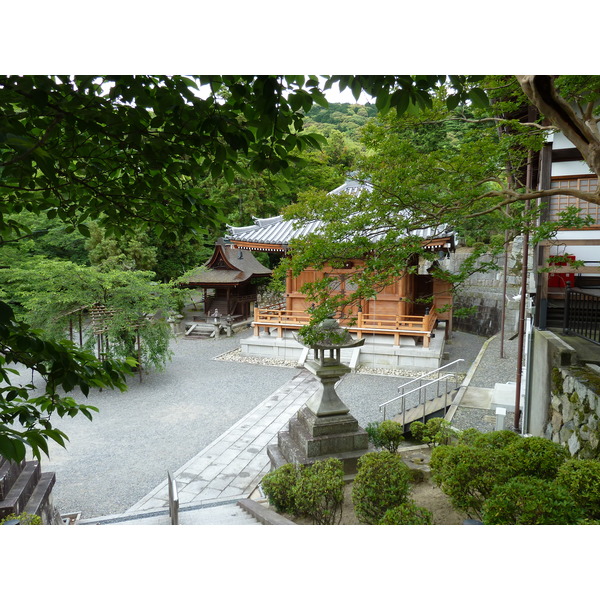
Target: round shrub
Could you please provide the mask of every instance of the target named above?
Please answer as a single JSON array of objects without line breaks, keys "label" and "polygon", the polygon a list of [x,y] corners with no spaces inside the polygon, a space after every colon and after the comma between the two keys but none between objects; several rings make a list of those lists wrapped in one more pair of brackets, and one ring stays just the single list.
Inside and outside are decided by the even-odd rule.
[{"label": "round shrub", "polygon": [[443,444],[447,444],[450,438],[454,435],[454,431],[448,421],[442,418],[433,418],[424,423],[417,421],[413,422],[410,427],[411,434],[417,442],[423,442],[434,447]]},{"label": "round shrub", "polygon": [[480,436],[473,440],[472,445],[483,448],[494,448],[498,449],[503,448],[516,441],[522,439],[516,432],[509,430],[501,430],[481,434]]},{"label": "round shrub", "polygon": [[293,490],[298,478],[299,474],[303,467],[292,463],[287,463],[272,471],[263,477],[261,484],[262,489],[269,501],[276,511],[291,514],[297,514],[295,500]]},{"label": "round shrub", "polygon": [[315,524],[326,525],[335,524],[341,520],[344,491],[344,474],[342,462],[338,459],[332,458],[326,460],[318,461],[300,471],[292,491],[294,498],[296,511],[300,514],[310,517]]},{"label": "round shrub", "polygon": [[388,509],[401,505],[407,500],[410,489],[410,470],[398,454],[387,451],[364,454],[359,460],[357,474],[354,481],[352,493],[352,499],[356,516],[361,523],[376,524],[380,521]]},{"label": "round shrub", "polygon": [[523,476],[535,477],[541,479],[552,480],[556,478],[559,468],[569,456],[568,450],[564,447],[547,439],[539,437],[519,437],[518,439],[504,447],[503,451],[508,468],[512,477]]},{"label": "round shrub", "polygon": [[478,430],[474,428],[469,428],[462,431],[458,434],[458,443],[464,445],[474,445],[475,441],[484,434]]},{"label": "round shrub", "polygon": [[455,446],[441,446],[433,449],[430,464],[432,479],[450,499],[452,506],[457,510],[464,513],[469,517],[481,519],[481,514],[483,503],[490,495],[494,487],[507,481],[508,473],[504,464],[502,451],[491,448],[481,448],[473,446],[459,445]]},{"label": "round shrub", "polygon": [[404,439],[403,432],[403,428],[402,424],[391,420],[386,420],[380,423],[375,422],[368,424],[365,430],[368,434],[369,440],[375,448],[382,448],[392,453],[397,452],[399,446]]},{"label": "round shrub", "polygon": [[489,525],[563,525],[576,524],[581,517],[581,511],[566,489],[555,482],[526,476],[519,476],[497,487],[492,494],[483,504],[482,519],[483,523]]},{"label": "round shrub", "polygon": [[566,489],[584,513],[585,518],[592,520],[600,519],[600,462],[596,460],[586,459],[569,459],[559,467],[556,481]]},{"label": "round shrub", "polygon": [[381,525],[429,525],[433,524],[433,517],[431,511],[423,507],[417,506],[411,499],[403,504],[387,510],[383,517],[379,523]]}]

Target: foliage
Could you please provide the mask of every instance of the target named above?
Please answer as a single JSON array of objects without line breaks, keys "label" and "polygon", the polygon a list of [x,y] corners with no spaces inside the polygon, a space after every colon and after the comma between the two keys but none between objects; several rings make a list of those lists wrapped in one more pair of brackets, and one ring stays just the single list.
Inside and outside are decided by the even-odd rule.
[{"label": "foliage", "polygon": [[300,470],[293,488],[294,503],[296,511],[300,514],[310,517],[314,524],[325,525],[338,524],[342,516],[342,508],[344,493],[344,474],[342,462],[334,457],[326,460],[320,460],[307,467]]},{"label": "foliage", "polygon": [[[138,271],[114,271],[104,272],[94,267],[87,267],[56,259],[52,260],[36,257],[18,267],[0,271],[1,294],[10,299],[17,312],[33,327],[43,327],[49,337],[58,340],[66,338],[72,318],[76,321],[78,311],[99,305],[108,309],[101,326],[110,342],[107,352],[109,356],[122,359],[137,355],[135,348],[135,336],[139,333],[142,344],[142,365],[162,369],[170,355],[169,344],[171,333],[165,318],[176,305],[176,297],[180,292],[172,286],[153,282],[153,273]],[[86,335],[86,347],[91,350],[96,342],[93,333]]]},{"label": "foliage", "polygon": [[16,514],[12,513],[3,518],[0,518],[0,525],[2,525],[8,521],[13,520],[18,520],[20,525],[42,525],[42,521],[40,516],[33,514],[23,512],[23,513]]},{"label": "foliage", "polygon": [[502,430],[498,431],[494,431],[479,435],[471,442],[473,446],[481,448],[502,449],[522,438],[517,433],[511,430]]},{"label": "foliage", "polygon": [[407,500],[405,503],[387,510],[379,523],[381,525],[429,525],[433,524],[433,515],[428,509],[418,506],[411,500]]},{"label": "foliage", "polygon": [[559,467],[556,482],[566,489],[574,500],[583,511],[586,519],[600,519],[600,464],[597,460],[585,459],[568,459]]},{"label": "foliage", "polygon": [[491,494],[496,485],[503,483],[509,479],[509,475],[503,462],[504,458],[501,450],[462,445],[455,446],[439,446],[433,449],[430,464],[431,471],[433,480],[450,499],[452,505],[455,509],[464,513],[469,517],[481,519],[483,503]]},{"label": "foliage", "polygon": [[261,486],[271,505],[279,512],[295,515],[297,512],[294,489],[299,477],[300,472],[304,467],[291,463],[287,463],[266,474],[261,481]]},{"label": "foliage", "polygon": [[504,461],[509,471],[511,477],[522,476],[528,476],[551,480],[556,478],[559,468],[570,455],[567,448],[544,438],[538,437],[520,437],[504,448]]},{"label": "foliage", "polygon": [[[24,459],[27,446],[38,460],[42,451],[48,456],[48,441],[52,440],[63,446],[68,439],[66,434],[53,426],[50,420],[52,415],[75,417],[79,412],[91,420],[95,407],[78,403],[66,394],[78,387],[87,398],[91,387],[125,389],[125,375],[131,372],[129,364],[108,359],[100,362],[91,354],[65,341],[52,341],[15,318],[12,308],[0,300],[0,455],[10,460],[20,461]],[[36,389],[33,385],[17,382],[12,384],[11,377],[20,375],[17,365],[41,376],[45,385],[45,389]]]},{"label": "foliage", "polygon": [[532,477],[549,481],[554,481],[561,466],[569,454],[565,448],[546,439],[538,437],[522,437],[513,432],[505,431],[482,433],[467,429],[461,437],[457,446],[441,446],[433,450],[430,464],[434,481],[449,497],[454,508],[465,513],[467,516],[482,519],[484,503],[495,493],[495,488],[504,484],[518,477]]},{"label": "foliage", "polygon": [[382,448],[392,453],[396,453],[401,443],[404,439],[403,432],[403,426],[396,421],[386,420],[380,423],[376,422],[370,423],[364,428],[368,436],[369,440],[377,450]]},{"label": "foliage", "polygon": [[358,461],[358,471],[353,483],[352,498],[355,513],[359,521],[364,524],[377,524],[383,517],[388,509],[401,505],[407,500],[410,488],[410,470],[398,454],[393,454],[387,451],[364,454]]},{"label": "foliage", "polygon": [[431,447],[435,447],[449,442],[450,438],[455,434],[450,422],[442,418],[433,418],[424,423],[417,421],[411,423],[410,431],[416,441],[426,443]]},{"label": "foliage", "polygon": [[581,512],[574,500],[564,488],[554,481],[548,481],[530,476],[520,476],[511,479],[502,485],[498,486],[490,497],[484,502],[482,512],[482,520],[484,524],[491,525],[563,525],[576,524],[581,517]]},{"label": "foliage", "polygon": [[86,245],[89,255],[90,263],[103,271],[118,270],[138,270],[149,271],[155,267],[157,259],[157,249],[149,245],[149,236],[144,233],[139,233],[134,237],[107,238],[104,229],[92,222],[89,226],[90,235]]},{"label": "foliage", "polygon": [[360,140],[360,130],[366,124],[369,119],[376,117],[377,113],[377,108],[373,105],[368,103],[364,105],[359,104],[339,103],[330,103],[327,107],[317,105],[313,106],[306,116],[305,122],[308,127],[314,127],[321,133],[326,136],[328,135],[332,136],[340,132],[357,144]]}]

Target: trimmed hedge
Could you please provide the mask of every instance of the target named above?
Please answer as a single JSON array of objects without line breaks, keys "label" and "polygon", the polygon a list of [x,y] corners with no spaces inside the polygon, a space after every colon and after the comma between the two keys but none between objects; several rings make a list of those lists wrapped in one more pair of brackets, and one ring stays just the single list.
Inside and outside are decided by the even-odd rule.
[{"label": "trimmed hedge", "polygon": [[429,525],[433,524],[433,515],[428,509],[418,506],[412,500],[408,500],[403,504],[387,510],[383,517],[379,523],[381,525]]},{"label": "trimmed hedge", "polygon": [[589,459],[569,459],[559,467],[556,481],[566,489],[567,489],[579,507],[583,510],[585,518],[589,520],[596,520],[600,519],[600,461]]},{"label": "trimmed hedge", "polygon": [[484,524],[491,525],[567,525],[577,523],[583,513],[567,490],[554,481],[549,481],[527,476],[518,476],[497,487],[492,495],[484,502],[482,520]]},{"label": "trimmed hedge", "polygon": [[388,509],[396,507],[404,503],[408,498],[410,487],[410,469],[402,460],[400,456],[386,451],[364,454],[358,461],[358,471],[353,483],[352,498],[355,513],[359,521],[364,524],[376,524],[380,522]]},{"label": "trimmed hedge", "polygon": [[375,448],[382,448],[392,453],[397,452],[399,446],[404,439],[402,424],[391,420],[386,420],[380,423],[374,422],[367,425],[365,429],[371,442]]},{"label": "trimmed hedge", "polygon": [[310,517],[315,524],[330,525],[338,523],[341,519],[344,494],[344,474],[342,461],[334,458],[316,462],[312,465],[301,470],[292,491],[298,513]]},{"label": "trimmed hedge", "polygon": [[294,490],[300,471],[304,467],[291,463],[287,463],[272,471],[264,476],[261,482],[261,486],[270,503],[276,511],[293,515],[297,514]]}]

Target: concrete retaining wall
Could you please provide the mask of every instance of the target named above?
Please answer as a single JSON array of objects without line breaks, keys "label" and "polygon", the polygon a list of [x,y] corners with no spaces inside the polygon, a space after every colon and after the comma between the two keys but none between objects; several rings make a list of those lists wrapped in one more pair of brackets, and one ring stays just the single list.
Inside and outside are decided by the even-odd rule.
[{"label": "concrete retaining wall", "polygon": [[[486,272],[477,272],[470,276],[457,290],[454,297],[454,310],[462,308],[474,308],[475,312],[468,316],[454,316],[454,329],[488,337],[500,332],[503,299],[504,255],[496,259],[498,269]],[[506,296],[506,331],[516,331],[518,327],[519,297],[521,284],[522,254],[522,239],[518,238],[509,247]],[[441,264],[444,268],[456,273],[473,251],[469,248],[461,247]],[[478,260],[477,267],[492,260],[491,256],[487,255]],[[532,291],[535,285],[532,275],[528,282],[528,289]],[[532,263],[531,256],[528,264],[531,268]]]}]

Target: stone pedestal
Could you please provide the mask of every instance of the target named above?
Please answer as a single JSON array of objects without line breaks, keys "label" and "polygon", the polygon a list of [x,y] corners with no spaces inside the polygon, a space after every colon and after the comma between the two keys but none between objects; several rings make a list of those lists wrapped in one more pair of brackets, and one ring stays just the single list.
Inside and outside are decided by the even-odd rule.
[{"label": "stone pedestal", "polygon": [[342,461],[346,478],[351,479],[356,472],[358,458],[368,451],[368,435],[358,424],[357,420],[351,415],[347,406],[341,401],[335,389],[335,385],[343,374],[350,372],[350,368],[336,361],[309,361],[305,367],[319,378],[320,386],[309,399],[306,404],[289,422],[288,430],[279,433],[277,445],[268,446],[267,450],[272,470],[286,463],[310,465],[316,461],[331,458],[337,458]]},{"label": "stone pedestal", "polygon": [[272,470],[288,462],[299,464],[309,465],[318,460],[324,460],[328,458],[336,458],[342,461],[345,475],[350,479],[356,473],[358,460],[368,449],[368,435],[358,424],[357,420],[351,414],[317,417],[306,405],[290,420],[287,431],[279,432],[277,445],[268,446],[267,450]]}]

